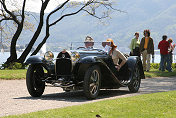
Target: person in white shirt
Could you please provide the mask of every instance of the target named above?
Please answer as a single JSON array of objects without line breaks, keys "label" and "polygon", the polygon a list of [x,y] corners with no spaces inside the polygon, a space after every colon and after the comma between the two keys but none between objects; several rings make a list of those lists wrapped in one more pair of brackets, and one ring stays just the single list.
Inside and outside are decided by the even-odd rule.
[{"label": "person in white shirt", "polygon": [[[108,44],[110,44],[111,50],[109,51],[109,55],[112,56],[113,61],[115,66],[116,66],[118,72],[120,70],[122,66],[126,63],[127,59],[120,51],[116,49],[117,47],[114,43],[112,39],[108,38],[110,39],[107,39],[107,42],[111,42]],[[123,60],[122,61],[119,65],[119,59]]]},{"label": "person in white shirt", "polygon": [[114,70],[113,67],[112,70],[116,76],[119,80],[127,80],[129,79],[129,75],[128,64],[125,62],[127,62],[127,58],[118,50],[116,45],[115,45],[113,40],[109,38],[108,40],[107,38],[107,42],[110,42],[109,45],[111,47],[109,53],[109,54],[112,58],[113,63],[112,67],[113,65],[115,66]]}]

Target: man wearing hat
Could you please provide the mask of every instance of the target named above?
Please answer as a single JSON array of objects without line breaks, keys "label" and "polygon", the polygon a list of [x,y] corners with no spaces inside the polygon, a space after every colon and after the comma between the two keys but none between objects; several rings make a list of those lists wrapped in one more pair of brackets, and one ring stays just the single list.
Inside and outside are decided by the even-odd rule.
[{"label": "man wearing hat", "polygon": [[87,36],[84,43],[85,43],[85,47],[88,48],[93,48],[94,42],[93,38],[92,38],[89,36]]}]

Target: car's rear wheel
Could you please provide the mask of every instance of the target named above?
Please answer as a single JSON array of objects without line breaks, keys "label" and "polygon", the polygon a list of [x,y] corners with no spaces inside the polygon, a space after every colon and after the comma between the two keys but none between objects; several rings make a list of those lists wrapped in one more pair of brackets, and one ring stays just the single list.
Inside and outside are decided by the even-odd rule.
[{"label": "car's rear wheel", "polygon": [[91,66],[93,67],[89,67],[86,72],[84,78],[84,84],[83,88],[84,86],[84,90],[85,96],[89,99],[95,99],[98,95],[100,90],[101,82],[101,75],[100,68],[97,66]]},{"label": "car's rear wheel", "polygon": [[33,97],[39,97],[43,94],[45,87],[45,82],[42,81],[42,79],[44,76],[44,71],[41,65],[30,65],[27,71],[26,78],[26,83],[29,94]]},{"label": "car's rear wheel", "polygon": [[134,92],[138,92],[138,89],[139,91],[141,81],[140,74],[139,66],[136,64],[135,68],[132,74],[132,78],[130,84],[129,83],[128,87],[130,91],[131,92],[136,93]]}]

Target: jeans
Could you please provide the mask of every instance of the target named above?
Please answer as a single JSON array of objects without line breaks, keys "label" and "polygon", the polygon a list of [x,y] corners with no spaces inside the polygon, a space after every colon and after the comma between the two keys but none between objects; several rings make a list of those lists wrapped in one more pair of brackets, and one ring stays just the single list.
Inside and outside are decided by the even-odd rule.
[{"label": "jeans", "polygon": [[174,55],[171,53],[167,54],[169,55],[169,59],[172,66],[173,58],[172,56]]},{"label": "jeans", "polygon": [[160,67],[161,71],[165,71],[165,66],[164,66],[166,61],[167,64],[166,68],[170,73],[172,71],[171,64],[169,59],[169,55],[168,54],[164,55],[161,54],[161,56]]}]

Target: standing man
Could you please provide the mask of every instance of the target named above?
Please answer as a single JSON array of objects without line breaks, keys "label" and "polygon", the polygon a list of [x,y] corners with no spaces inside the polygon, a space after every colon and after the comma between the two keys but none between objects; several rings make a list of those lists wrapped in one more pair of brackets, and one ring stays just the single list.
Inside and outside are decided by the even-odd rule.
[{"label": "standing man", "polygon": [[159,42],[158,47],[159,50],[160,48],[160,53],[161,57],[160,66],[161,71],[165,71],[165,63],[166,61],[167,65],[166,69],[170,72],[172,72],[171,63],[170,63],[168,50],[170,45],[168,41],[165,40],[167,40],[167,36],[165,35],[164,34],[162,38],[163,40]]},{"label": "standing man", "polygon": [[140,45],[140,52],[142,55],[143,63],[143,67],[144,71],[149,71],[150,69],[150,62],[151,54],[153,59],[154,57],[154,45],[153,40],[150,36],[150,30],[144,30],[144,36],[141,40]]}]

